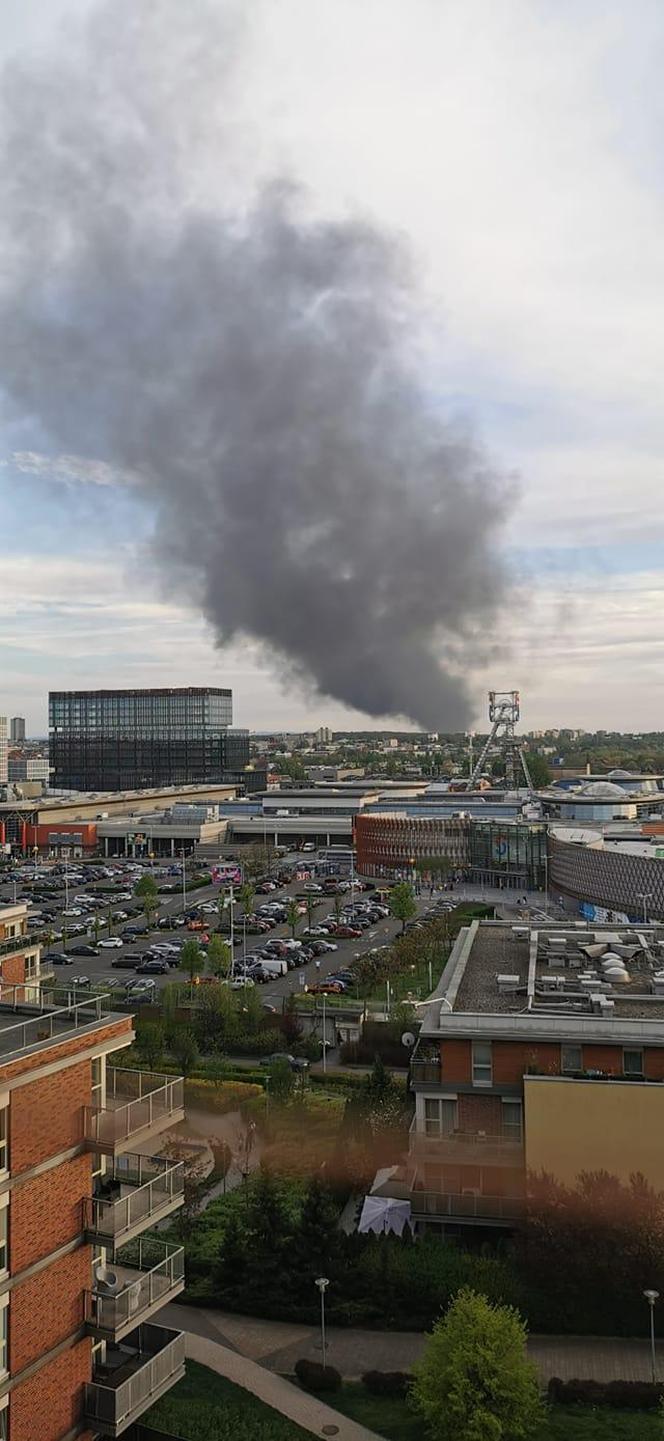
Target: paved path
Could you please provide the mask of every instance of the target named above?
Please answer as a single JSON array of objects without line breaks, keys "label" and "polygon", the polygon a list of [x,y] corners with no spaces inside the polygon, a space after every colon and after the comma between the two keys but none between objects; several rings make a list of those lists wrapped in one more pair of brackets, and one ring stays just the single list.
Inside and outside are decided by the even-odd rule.
[{"label": "paved path", "polygon": [[245,1357],[240,1355],[217,1342],[189,1332],[186,1338],[186,1355],[244,1388],[303,1428],[320,1437],[337,1437],[339,1441],[382,1441],[378,1434],[345,1417],[315,1397]]},{"label": "paved path", "polygon": [[[215,1310],[173,1304],[160,1311],[163,1323],[217,1342],[273,1372],[290,1372],[300,1356],[321,1360],[318,1327],[263,1320]],[[543,1384],[553,1375],[565,1378],[650,1380],[650,1351],[648,1341],[614,1338],[532,1336],[529,1342],[529,1350],[538,1367]],[[356,1378],[369,1369],[408,1370],[421,1354],[424,1338],[420,1333],[329,1328],[327,1358],[346,1378]],[[664,1374],[664,1344],[660,1343],[660,1373]]]}]

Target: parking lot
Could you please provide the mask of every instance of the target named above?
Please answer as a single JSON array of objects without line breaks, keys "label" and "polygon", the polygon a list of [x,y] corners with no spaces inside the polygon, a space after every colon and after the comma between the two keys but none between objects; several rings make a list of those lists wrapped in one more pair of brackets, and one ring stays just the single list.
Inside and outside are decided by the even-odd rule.
[{"label": "parking lot", "polygon": [[[41,863],[16,866],[0,880],[0,903],[26,899],[30,905],[30,930],[37,935],[50,932],[55,939],[42,947],[43,970],[52,968],[57,982],[86,989],[86,979],[94,986],[124,985],[136,978],[136,969],[157,944],[180,946],[189,938],[203,941],[229,922],[229,888],[212,884],[192,889],[196,868],[188,861],[184,889],[181,864],[113,861],[103,863]],[[361,932],[353,936],[328,934],[310,938],[310,944],[317,942],[337,947],[299,961],[283,975],[271,974],[259,990],[264,1000],[274,1004],[289,994],[317,984],[358,955],[390,941],[400,930],[400,923],[386,914],[369,923],[363,917]],[[324,885],[324,878],[316,874],[317,855],[284,856],[278,867],[293,874],[289,882],[254,896],[253,910],[298,899],[304,906],[307,886]],[[291,927],[282,920],[260,935],[246,929],[235,887],[234,918],[234,975],[242,978],[267,944],[274,953],[277,941],[291,940]],[[149,930],[141,899],[133,894],[137,882],[146,872],[153,875],[158,887],[171,886],[171,892],[161,892],[153,922]],[[313,904],[312,929],[327,923],[335,928],[334,895],[309,890]],[[343,880],[338,905],[346,907],[370,902],[372,893],[359,882]],[[168,971],[151,976],[157,989],[181,975],[173,953]],[[301,913],[296,935],[306,953],[308,916]],[[258,924],[249,917],[247,927]],[[56,959],[64,953],[68,963]],[[59,939],[65,926],[66,941]]]}]

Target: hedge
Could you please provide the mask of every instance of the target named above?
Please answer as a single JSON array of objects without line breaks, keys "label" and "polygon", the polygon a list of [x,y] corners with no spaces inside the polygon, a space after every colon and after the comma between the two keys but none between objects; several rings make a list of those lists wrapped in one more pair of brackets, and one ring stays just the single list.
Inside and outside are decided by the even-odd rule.
[{"label": "hedge", "polygon": [[340,1390],[342,1378],[339,1372],[333,1367],[306,1358],[302,1358],[296,1362],[294,1370],[297,1378],[302,1386],[306,1389],[313,1392],[332,1392]]},{"label": "hedge", "polygon": [[553,1405],[583,1404],[594,1407],[605,1406],[616,1409],[643,1410],[654,1410],[660,1407],[664,1390],[664,1382],[658,1383],[616,1380],[607,1383],[599,1382],[589,1379],[575,1379],[565,1382],[556,1377],[551,1377],[548,1387],[548,1401]]}]

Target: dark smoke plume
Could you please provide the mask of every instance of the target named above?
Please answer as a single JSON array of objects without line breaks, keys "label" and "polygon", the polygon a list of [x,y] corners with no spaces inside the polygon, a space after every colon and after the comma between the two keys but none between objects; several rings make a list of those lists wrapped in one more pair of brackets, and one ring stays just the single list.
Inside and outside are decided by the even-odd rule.
[{"label": "dark smoke plume", "polygon": [[234,89],[240,36],[232,11],[199,0],[111,0],[62,54],[6,74],[4,86],[5,147],[0,299],[0,381],[19,415],[33,416],[54,446],[133,474],[156,514],[156,553],[168,586],[198,602],[221,643],[242,636],[259,639],[273,659],[322,692],[371,715],[404,715],[428,728],[461,729],[470,719],[467,668],[504,595],[505,581],[495,538],[509,506],[509,490],[465,437],[442,421],[416,373],[417,322],[408,259],[400,242],[362,221],[329,223],[309,218],[296,187],[272,183],[246,207],[226,199],[234,185],[233,156],[237,154]]}]

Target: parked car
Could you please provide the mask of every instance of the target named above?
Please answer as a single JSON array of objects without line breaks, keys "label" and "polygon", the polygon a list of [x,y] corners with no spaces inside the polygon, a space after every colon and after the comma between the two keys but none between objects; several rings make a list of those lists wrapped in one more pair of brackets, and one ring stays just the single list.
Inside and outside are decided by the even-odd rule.
[{"label": "parked car", "polygon": [[343,994],[346,989],[342,983],[330,980],[325,980],[308,986],[308,990],[309,994],[319,995],[328,994]]},{"label": "parked car", "polygon": [[135,967],[137,974],[145,975],[156,974],[167,974],[169,969],[169,964],[167,959],[162,959],[155,958],[151,959],[143,960]]},{"label": "parked car", "polygon": [[338,927],[335,933],[340,939],[349,939],[361,936],[361,929],[347,925],[342,926]]},{"label": "parked car", "polygon": [[80,944],[72,947],[69,954],[73,956],[83,956],[87,957],[94,956],[98,956],[100,952],[97,946],[86,944]]},{"label": "parked car", "polygon": [[55,965],[68,965],[73,964],[73,958],[68,952],[50,951],[45,954],[43,958],[43,962]]},{"label": "parked car", "polygon": [[91,978],[83,974],[81,975],[73,976],[70,980],[69,985],[77,988],[91,986]]},{"label": "parked car", "polygon": [[289,1065],[291,1070],[300,1072],[308,1069],[309,1063],[306,1059],[292,1056],[290,1053],[274,1053],[269,1056],[261,1058],[260,1062],[261,1066],[269,1066],[282,1061],[286,1061]]},{"label": "parked car", "polygon": [[133,969],[142,962],[146,954],[145,952],[126,952],[118,956],[111,961],[111,968],[122,968]]},{"label": "parked car", "polygon": [[99,940],[98,944],[101,949],[118,949],[122,947],[123,943],[122,939],[118,936],[110,937]]}]

